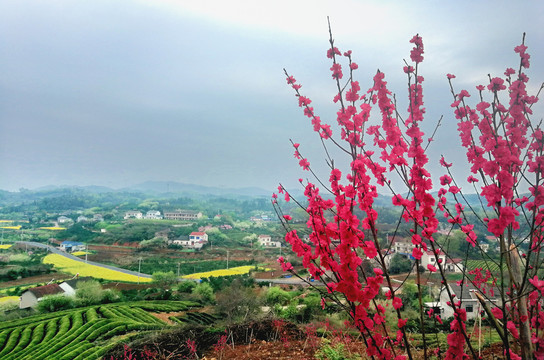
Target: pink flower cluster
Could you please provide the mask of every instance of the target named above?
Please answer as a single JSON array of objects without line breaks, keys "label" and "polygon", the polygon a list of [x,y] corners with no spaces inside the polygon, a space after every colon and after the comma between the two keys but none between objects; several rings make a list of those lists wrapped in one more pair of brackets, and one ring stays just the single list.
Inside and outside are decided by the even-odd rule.
[{"label": "pink flower cluster", "polygon": [[[471,173],[485,177],[485,183],[481,188],[481,194],[486,200],[488,206],[496,210],[498,216],[487,221],[489,231],[497,237],[501,236],[506,228],[519,229],[519,199],[514,196],[513,190],[520,179],[520,173],[525,167],[530,172],[543,174],[542,145],[539,141],[541,131],[537,128],[531,137],[527,132],[531,127],[526,115],[532,113],[531,106],[539,99],[528,95],[526,90],[528,78],[521,70],[513,82],[510,77],[516,73],[509,67],[505,72],[507,78],[493,77],[486,88],[494,95],[491,103],[482,100],[473,108],[466,104],[463,99],[469,96],[465,89],[456,95],[451,107],[454,107],[462,144],[467,150],[467,160],[472,164]],[[527,47],[523,44],[515,48],[521,59],[520,69],[529,67],[529,56],[526,52]],[[501,93],[508,90],[508,105],[501,102]],[[474,183],[479,180],[471,175],[467,181]],[[535,202],[526,203],[526,208],[531,209]],[[483,87],[477,88],[482,91]]]},{"label": "pink flower cluster", "polygon": [[[426,146],[432,139],[426,139],[421,126],[425,113],[423,90],[424,78],[418,74],[419,65],[423,60],[424,48],[421,36],[416,35],[409,41],[414,45],[409,55],[413,65],[406,65],[403,69],[409,81],[407,117],[400,117],[396,102],[385,80],[385,74],[379,71],[374,75],[372,86],[365,92],[361,92],[361,84],[352,77],[359,66],[351,60],[352,51],[342,53],[332,42],[326,56],[332,60],[331,73],[338,90],[333,101],[340,106],[335,116],[339,131],[334,133],[315,113],[311,100],[300,93],[301,86],[286,71],[287,83],[295,90],[299,105],[321,138],[332,143],[349,155],[349,168],[343,173],[331,160],[328,184],[322,188],[328,191],[327,196],[322,195],[318,186],[308,180],[304,185],[305,209],[309,217],[306,224],[310,231],[308,238],[301,238],[298,232],[290,228],[292,217],[278,212],[284,226],[288,229],[285,239],[312,277],[323,281],[330,296],[336,300],[340,294],[349,305],[351,320],[365,339],[367,356],[379,359],[403,359],[410,349],[405,328],[407,321],[401,314],[402,300],[392,291],[386,292],[387,306],[391,306],[397,315],[397,336],[391,337],[385,325],[385,308],[375,301],[383,285],[392,289],[378,235],[378,214],[374,205],[378,187],[390,188],[390,174],[398,173],[407,190],[406,194],[393,194],[392,204],[402,209],[403,220],[409,224],[413,247],[412,255],[418,265],[425,251],[439,257],[440,249],[434,238],[439,226],[438,214],[443,214],[449,224],[461,230],[471,247],[479,246],[474,224],[468,223],[464,206],[457,202],[462,190],[450,173],[451,164],[442,156],[439,163],[447,173],[439,178],[440,187],[436,196],[428,169]],[[538,98],[527,94],[528,77],[522,71],[530,66],[527,47],[523,44],[515,48],[520,57],[520,70],[506,69],[505,78],[491,77],[488,86],[477,86],[480,101],[473,107],[467,103],[472,97],[466,89],[455,93],[451,84],[455,76],[447,74],[454,96],[453,107],[462,145],[465,149],[472,174],[467,179],[479,192],[495,216],[483,219],[489,232],[499,238],[520,228],[519,217],[532,212],[537,230],[529,237],[531,250],[539,253],[544,236],[541,229],[544,224],[544,184],[541,180],[529,187],[530,197],[519,196],[515,190],[525,171],[544,180],[544,132],[527,120]],[[507,312],[496,306],[492,311],[493,316],[503,318],[511,336],[517,339],[519,323],[530,321],[533,329],[544,329],[544,318],[541,307],[544,283],[536,276],[527,282],[534,287],[527,293],[533,316],[507,316]],[[451,294],[450,302],[455,314],[447,339],[446,359],[467,359],[465,345],[474,353],[469,342],[466,327],[466,312]],[[483,294],[493,294],[497,279],[479,269],[471,273],[474,283]],[[302,156],[298,143],[294,143],[295,155],[302,169],[313,172],[308,159]],[[544,353],[544,339],[536,331],[532,333],[536,353]],[[378,263],[373,274],[361,273],[363,260]],[[284,271],[295,272],[292,265],[281,256],[278,261]],[[440,261],[426,268],[432,273],[444,271],[444,264]],[[449,206],[447,196],[455,198],[454,206]],[[343,68],[340,61],[346,58],[349,66]],[[370,117],[373,109],[379,110],[379,116]],[[483,101],[486,94],[492,94],[490,102]],[[290,195],[285,192],[285,200],[289,202]],[[509,313],[517,309],[514,303]],[[277,205],[277,194],[272,201]],[[443,322],[437,315],[435,321]]]}]

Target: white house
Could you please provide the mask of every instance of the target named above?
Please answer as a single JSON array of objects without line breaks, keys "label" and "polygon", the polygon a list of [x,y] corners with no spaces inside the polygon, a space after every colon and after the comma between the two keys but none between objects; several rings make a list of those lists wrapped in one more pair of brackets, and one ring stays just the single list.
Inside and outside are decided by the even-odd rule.
[{"label": "white house", "polygon": [[189,239],[193,241],[202,241],[207,243],[208,241],[208,235],[204,232],[193,232],[189,235]]},{"label": "white house", "polygon": [[146,219],[161,219],[163,218],[160,212],[161,211],[149,210],[151,211],[147,211],[146,215],[143,217]]},{"label": "white house", "polygon": [[131,219],[129,218],[141,219],[143,218],[143,214],[139,211],[127,211],[125,214],[124,219]]},{"label": "white house", "polygon": [[22,293],[20,299],[19,308],[22,309],[36,306],[45,296],[63,294],[66,292],[57,284],[49,284],[47,285],[41,286],[29,289]]},{"label": "white house", "polygon": [[[487,289],[484,295],[481,291],[470,284],[466,284],[461,287],[461,286],[454,284],[448,284],[451,293],[455,294],[455,301],[461,301],[461,308],[465,309],[466,313],[468,319],[476,318],[478,316],[478,312],[483,310],[480,303],[475,294],[477,292],[483,295],[487,302],[500,307],[500,295],[498,289],[494,287],[493,291]],[[441,313],[441,318],[446,319],[453,316],[454,314],[453,308],[447,304],[450,300],[445,287],[442,287],[440,294],[440,298],[439,305]]]},{"label": "white house", "polygon": [[184,248],[198,250],[202,249],[202,248],[206,242],[207,241],[184,238],[180,238],[172,241],[169,243],[176,245],[184,247]]},{"label": "white house", "polygon": [[78,222],[87,222],[88,220],[88,218],[82,215],[80,216],[78,216],[77,221]]},{"label": "white house", "polygon": [[[381,250],[384,262],[385,267],[388,268],[389,268],[390,265],[393,257],[394,257],[395,253],[390,250],[386,249],[383,249]],[[379,258],[379,257],[377,257],[373,259],[378,266],[379,264],[378,260]]]},{"label": "white house", "polygon": [[441,252],[436,257],[433,251],[423,251],[423,254],[421,258],[421,265],[426,269],[427,269],[427,265],[432,265],[438,268],[438,261],[440,260],[441,265],[444,265],[446,262],[446,256],[445,254]]},{"label": "white house", "polygon": [[31,288],[22,293],[19,304],[19,308],[22,309],[36,306],[44,297],[54,295],[74,296],[76,292],[77,284],[78,282],[83,281],[92,280],[92,277],[86,277],[84,278],[77,278],[65,281],[60,284],[54,283],[42,286]]},{"label": "white house", "polygon": [[60,245],[60,250],[67,252],[83,251],[86,249],[86,245],[83,243],[79,242],[67,241],[63,241]]},{"label": "white house", "polygon": [[81,282],[90,281],[94,279],[91,277],[77,277],[70,280],[66,280],[58,285],[64,290],[65,295],[70,296],[72,296],[76,294],[77,286],[79,282]]},{"label": "white house", "polygon": [[407,254],[411,255],[413,250],[414,246],[410,239],[400,237],[396,236],[397,237],[393,237],[389,236],[387,240],[392,241],[392,244],[391,249],[396,253]]},{"label": "white house", "polygon": [[455,258],[451,259],[447,259],[445,266],[445,271],[447,272],[462,273],[464,269],[464,266],[461,258]]},{"label": "white house", "polygon": [[204,244],[204,243],[200,241],[186,240],[174,240],[174,244],[180,245],[181,246],[185,248],[197,250],[203,249],[202,248]]},{"label": "white house", "polygon": [[261,246],[269,248],[280,248],[281,246],[281,242],[277,241],[272,241],[272,239],[270,235],[259,235],[258,238],[258,242]]},{"label": "white house", "polygon": [[170,220],[195,220],[199,219],[203,216],[201,212],[199,212],[188,210],[176,210],[178,211],[170,212],[164,212],[164,218]]},{"label": "white house", "polygon": [[74,221],[70,218],[65,216],[61,216],[57,218],[57,221],[59,224],[72,222]]}]

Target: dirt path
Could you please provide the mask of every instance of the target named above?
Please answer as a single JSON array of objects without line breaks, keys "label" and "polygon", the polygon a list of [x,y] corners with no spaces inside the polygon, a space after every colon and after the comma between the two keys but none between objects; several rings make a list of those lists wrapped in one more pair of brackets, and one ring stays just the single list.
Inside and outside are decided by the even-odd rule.
[{"label": "dirt path", "polygon": [[172,316],[175,317],[182,315],[186,313],[187,312],[183,311],[181,312],[177,312],[161,313],[147,312],[151,315],[166,323],[170,325],[175,325],[176,323],[168,318]]}]

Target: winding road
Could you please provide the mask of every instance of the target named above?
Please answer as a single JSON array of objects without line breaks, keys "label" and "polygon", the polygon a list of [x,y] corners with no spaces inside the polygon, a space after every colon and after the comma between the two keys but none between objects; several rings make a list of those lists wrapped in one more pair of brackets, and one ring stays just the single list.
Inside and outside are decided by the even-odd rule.
[{"label": "winding road", "polygon": [[46,249],[50,252],[56,254],[60,255],[73,260],[81,262],[116,271],[131,275],[138,276],[145,278],[152,278],[152,276],[148,274],[139,273],[137,272],[113,266],[103,264],[91,261],[86,261],[75,256],[60,250],[53,246],[46,244],[36,242],[26,241],[16,241],[16,244],[20,244],[25,245],[29,247],[36,247]]},{"label": "winding road", "polygon": [[[140,273],[133,271],[113,266],[103,264],[91,261],[86,261],[80,258],[60,250],[53,246],[47,244],[29,241],[16,241],[16,244],[20,244],[25,245],[29,247],[36,247],[45,249],[52,253],[57,254],[76,261],[93,265],[107,269],[109,269],[131,275],[138,276],[145,278],[152,278],[152,276],[148,274]],[[274,284],[295,285],[309,285],[305,282],[295,277],[291,278],[284,278],[262,279],[255,279],[256,282],[266,282]],[[320,286],[325,285],[317,280],[313,285]],[[186,280],[185,278],[180,280]]]}]

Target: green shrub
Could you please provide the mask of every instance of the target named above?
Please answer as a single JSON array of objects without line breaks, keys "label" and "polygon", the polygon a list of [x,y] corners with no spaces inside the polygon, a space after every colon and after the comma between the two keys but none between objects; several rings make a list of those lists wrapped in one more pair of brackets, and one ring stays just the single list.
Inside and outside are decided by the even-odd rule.
[{"label": "green shrub", "polygon": [[121,300],[121,294],[119,291],[112,289],[105,289],[107,290],[103,290],[102,294],[101,303],[104,303],[102,304],[117,302]]},{"label": "green shrub", "polygon": [[178,285],[177,290],[178,292],[185,293],[192,293],[193,289],[195,288],[197,284],[193,281],[187,280],[189,281],[183,281]]},{"label": "green shrub", "polygon": [[160,286],[166,286],[171,285],[177,282],[177,277],[174,273],[173,271],[165,272],[164,272],[159,271],[152,274],[152,278],[153,282]]},{"label": "green shrub", "polygon": [[287,305],[291,298],[291,295],[286,291],[285,291],[278,287],[272,287],[267,290],[265,297],[265,300],[266,304],[271,305],[279,304],[282,305]]},{"label": "green shrub", "polygon": [[84,306],[95,305],[100,303],[103,297],[103,292],[102,287],[99,282],[94,280],[88,281],[78,281],[76,287],[77,287],[76,294],[77,301],[80,306]]},{"label": "green shrub", "polygon": [[213,289],[210,284],[206,283],[200,283],[194,288],[192,293],[198,297],[203,303],[212,303],[215,301],[215,297],[213,291]]},{"label": "green shrub", "polygon": [[345,348],[344,344],[338,343],[332,347],[329,343],[325,343],[318,349],[314,355],[316,359],[323,360],[357,360],[362,358],[357,354],[352,354],[347,350]]},{"label": "green shrub", "polygon": [[48,312],[55,312],[61,310],[71,309],[75,306],[75,302],[73,298],[68,296],[60,295],[53,295],[51,296],[47,296],[42,299],[38,304],[38,310],[43,313]]},{"label": "green shrub", "polygon": [[287,320],[294,321],[296,321],[299,313],[299,309],[298,309],[296,304],[290,304],[290,305],[283,309],[281,313],[281,317]]}]

